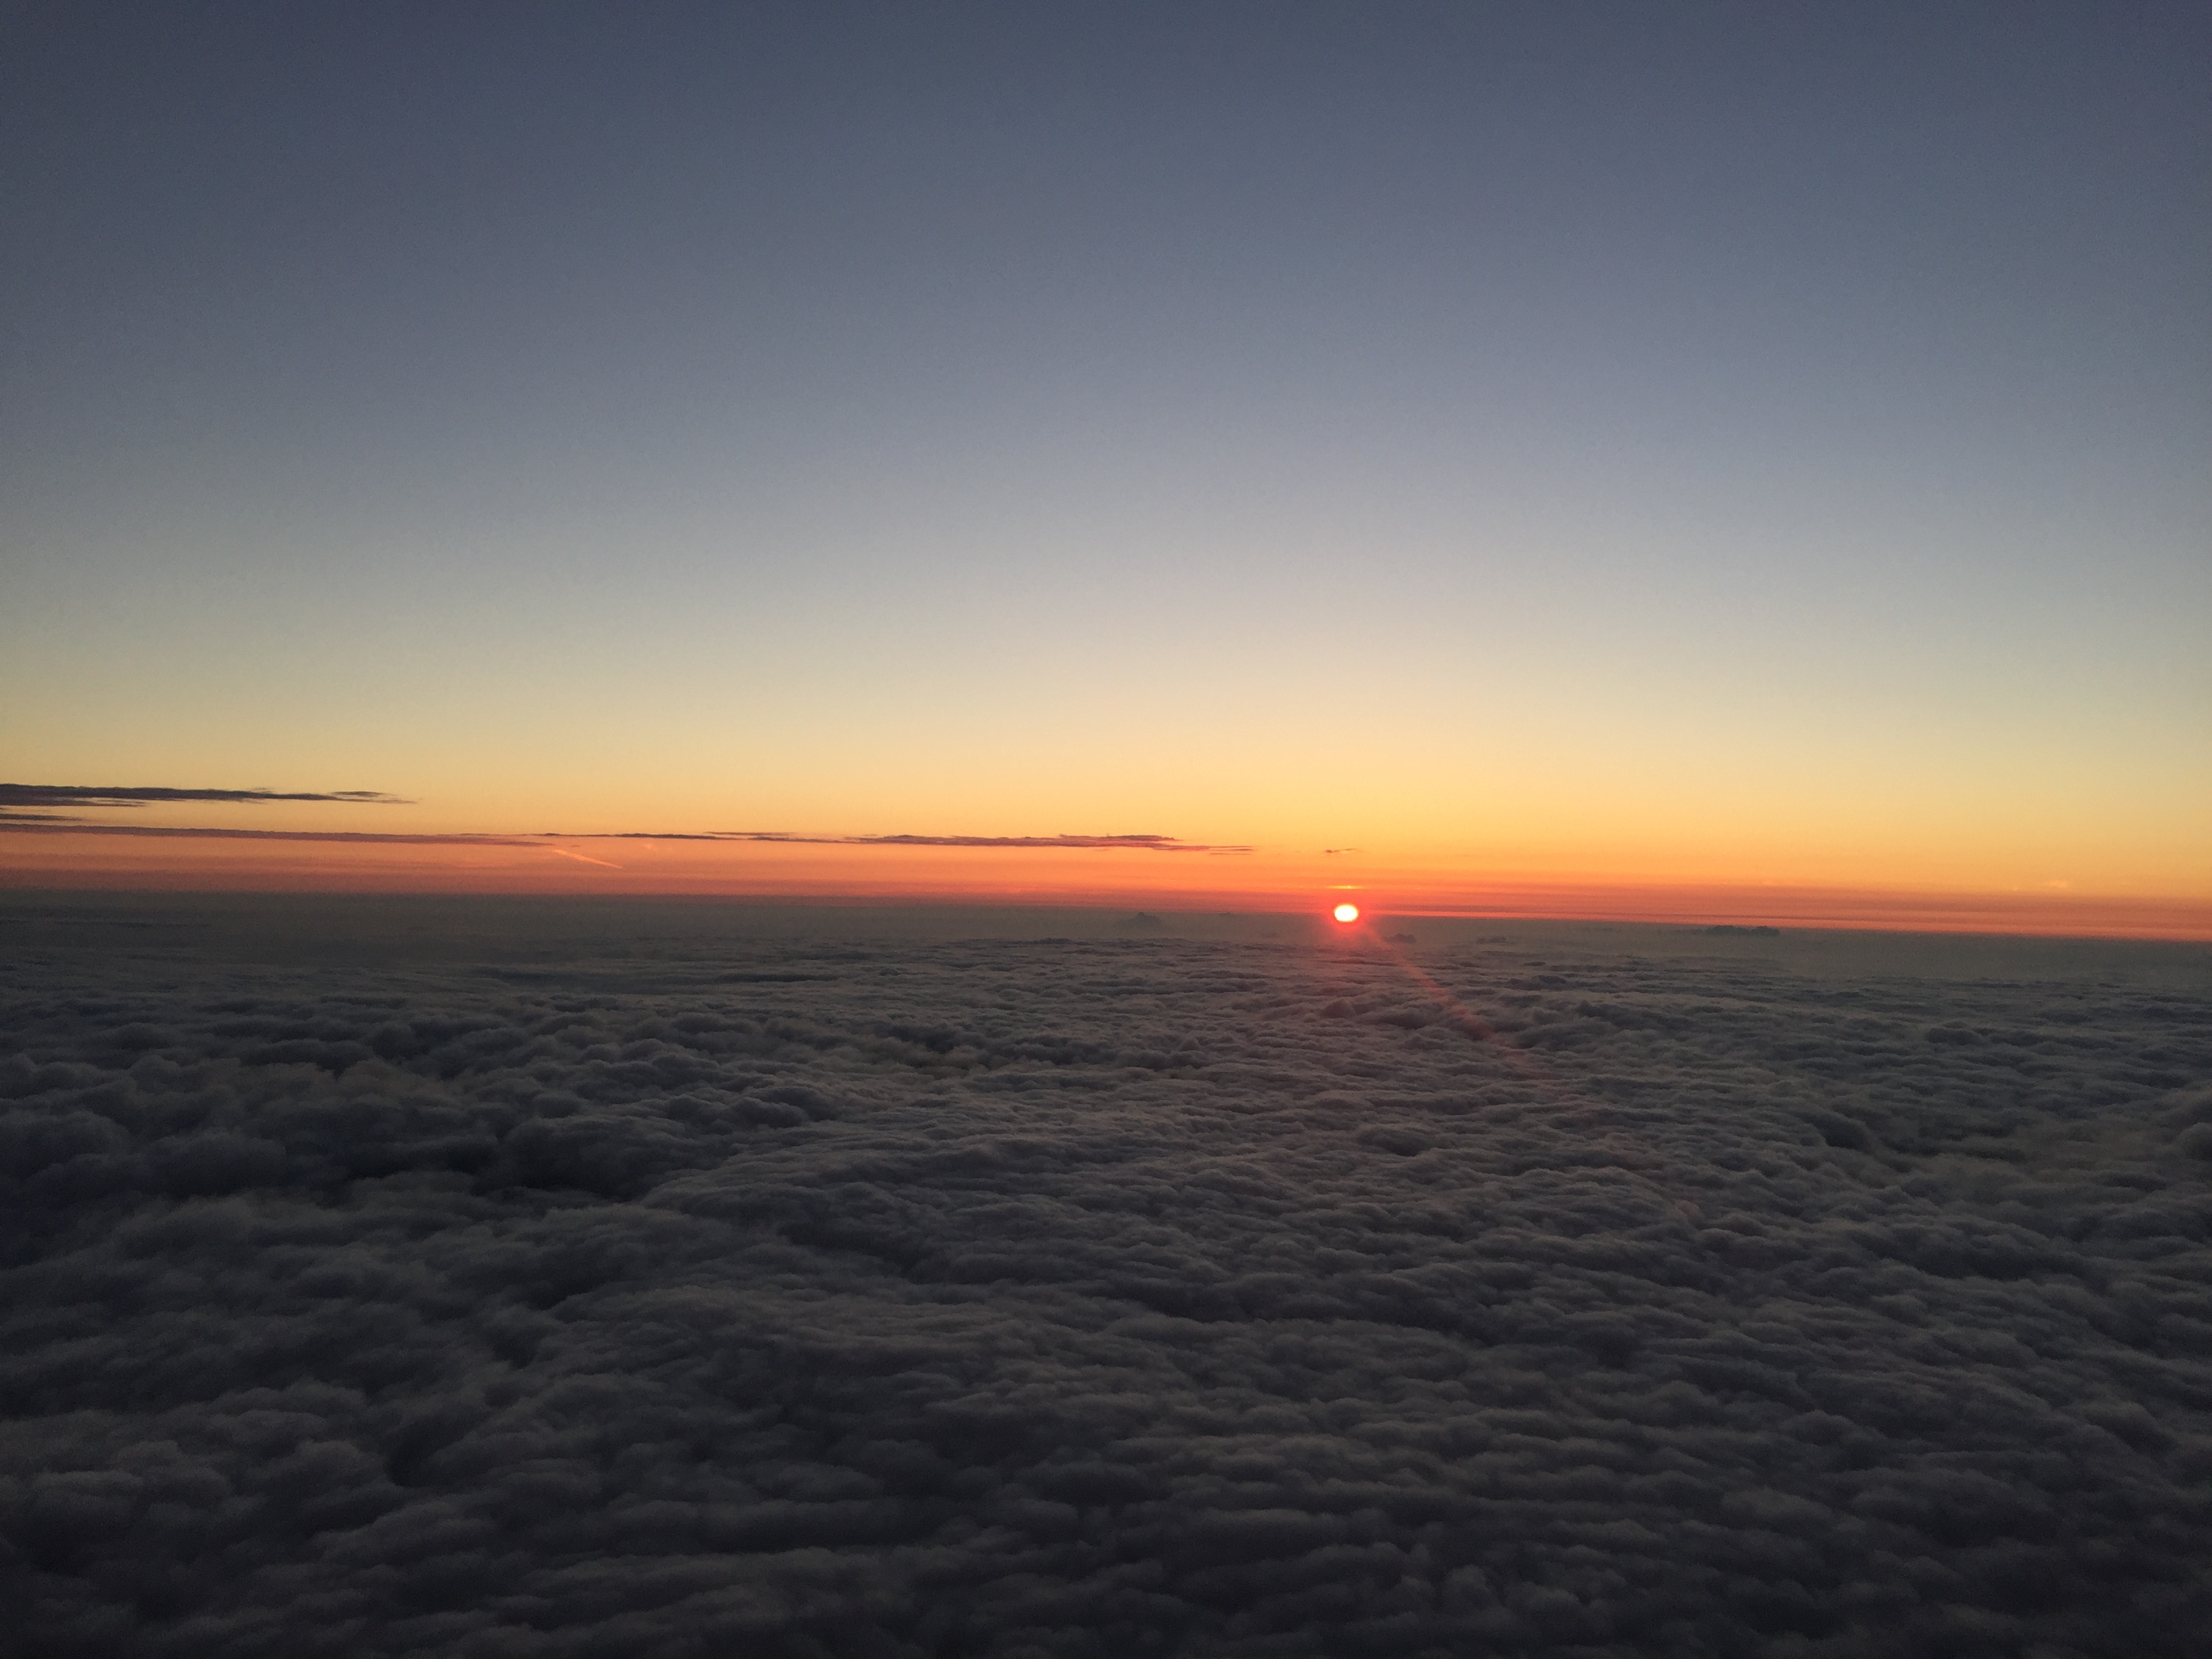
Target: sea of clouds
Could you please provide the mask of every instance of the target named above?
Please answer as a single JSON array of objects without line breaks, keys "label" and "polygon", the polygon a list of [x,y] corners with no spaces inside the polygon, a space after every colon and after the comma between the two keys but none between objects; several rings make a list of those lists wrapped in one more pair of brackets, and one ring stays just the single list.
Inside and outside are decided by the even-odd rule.
[{"label": "sea of clouds", "polygon": [[2212,973],[2169,946],[2160,972],[1930,970],[1911,945],[1822,971],[1732,936],[1573,945],[1412,924],[1416,943],[1127,929],[1085,938],[810,936],[698,924],[672,942],[616,926],[555,947],[452,949],[453,918],[495,932],[494,912],[447,911],[440,948],[214,948],[210,908],[77,912],[19,901],[0,950],[0,1595],[23,1654],[635,1656],[2203,1655],[2212,1620]]}]

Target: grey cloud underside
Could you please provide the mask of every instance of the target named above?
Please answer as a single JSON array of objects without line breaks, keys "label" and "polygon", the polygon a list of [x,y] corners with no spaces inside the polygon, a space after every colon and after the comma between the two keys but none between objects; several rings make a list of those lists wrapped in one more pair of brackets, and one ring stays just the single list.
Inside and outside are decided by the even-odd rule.
[{"label": "grey cloud underside", "polygon": [[2106,982],[1806,976],[1726,957],[1532,959],[1521,948],[1430,950],[1422,962],[1500,1038],[1474,1042],[1389,961],[1285,941],[714,942],[487,963],[258,966],[196,954],[149,922],[142,944],[19,945],[5,960],[4,1285],[0,1285],[0,1585],[43,1654],[890,1655],[2185,1655],[2212,1621],[2212,1006],[2204,993]]},{"label": "grey cloud underside", "polygon": [[378,791],[282,792],[259,788],[183,788],[135,787],[30,785],[0,782],[0,806],[82,805],[104,807],[135,807],[150,804],[210,803],[326,802],[355,805],[406,805],[414,803]]}]

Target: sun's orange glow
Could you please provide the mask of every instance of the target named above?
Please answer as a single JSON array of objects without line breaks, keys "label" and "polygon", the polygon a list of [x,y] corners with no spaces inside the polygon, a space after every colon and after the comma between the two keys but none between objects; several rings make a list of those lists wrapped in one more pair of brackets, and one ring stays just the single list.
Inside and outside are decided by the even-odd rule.
[{"label": "sun's orange glow", "polygon": [[1357,906],[1349,902],[1337,904],[1333,912],[1334,919],[1340,923],[1348,924],[1357,921],[1360,913]]},{"label": "sun's orange glow", "polygon": [[[17,823],[0,836],[0,889],[94,889],[628,896],[846,903],[1026,905],[1310,914],[1316,897],[1346,888],[1348,853],[1325,854],[1279,846],[1171,853],[1107,848],[748,842],[581,835],[386,832],[365,808],[330,835],[301,828],[236,839],[236,829],[277,822],[277,808],[225,808],[234,829]],[[1392,917],[1544,918],[1569,921],[2212,939],[2212,893],[2180,896],[2039,884],[1720,880],[1703,871],[1535,870],[1480,866],[1474,857],[1360,854],[1360,902],[1351,921],[1334,922],[1335,900],[1322,907],[1335,926],[1363,925],[1370,903]]]}]

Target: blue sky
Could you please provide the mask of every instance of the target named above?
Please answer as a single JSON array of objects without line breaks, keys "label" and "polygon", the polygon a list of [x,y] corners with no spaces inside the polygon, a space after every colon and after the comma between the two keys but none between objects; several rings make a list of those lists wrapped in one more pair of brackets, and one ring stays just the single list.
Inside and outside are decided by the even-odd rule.
[{"label": "blue sky", "polygon": [[[1856,802],[1868,860],[1942,841],[1954,872],[2015,880],[2060,855],[2180,883],[2212,822],[2212,592],[2205,14],[2185,7],[395,8],[17,12],[7,105],[6,620],[0,622],[11,769],[52,781],[390,788],[459,826],[539,813],[867,830],[1138,828],[1265,841],[1362,835],[1520,857],[1571,822],[1686,847],[1746,823],[1748,776],[1792,803],[1741,854],[1765,870],[1851,852],[1814,844]],[[2058,812],[2064,848],[2018,842],[2020,823]],[[1313,783],[1315,752],[1345,754],[1355,787]]]}]

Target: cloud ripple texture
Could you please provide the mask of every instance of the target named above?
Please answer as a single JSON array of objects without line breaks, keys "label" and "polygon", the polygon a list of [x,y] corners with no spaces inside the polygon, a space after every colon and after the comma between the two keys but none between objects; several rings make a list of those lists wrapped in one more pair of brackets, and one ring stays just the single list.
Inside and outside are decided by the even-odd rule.
[{"label": "cloud ripple texture", "polygon": [[70,1655],[862,1656],[2201,1656],[2212,1606],[2212,1004],[2200,983],[1805,972],[1716,946],[1663,959],[1469,942],[1413,953],[1468,1021],[1387,953],[1284,939],[713,940],[504,960],[225,957],[100,929],[9,953],[0,1048],[0,1584],[22,1653]]}]

